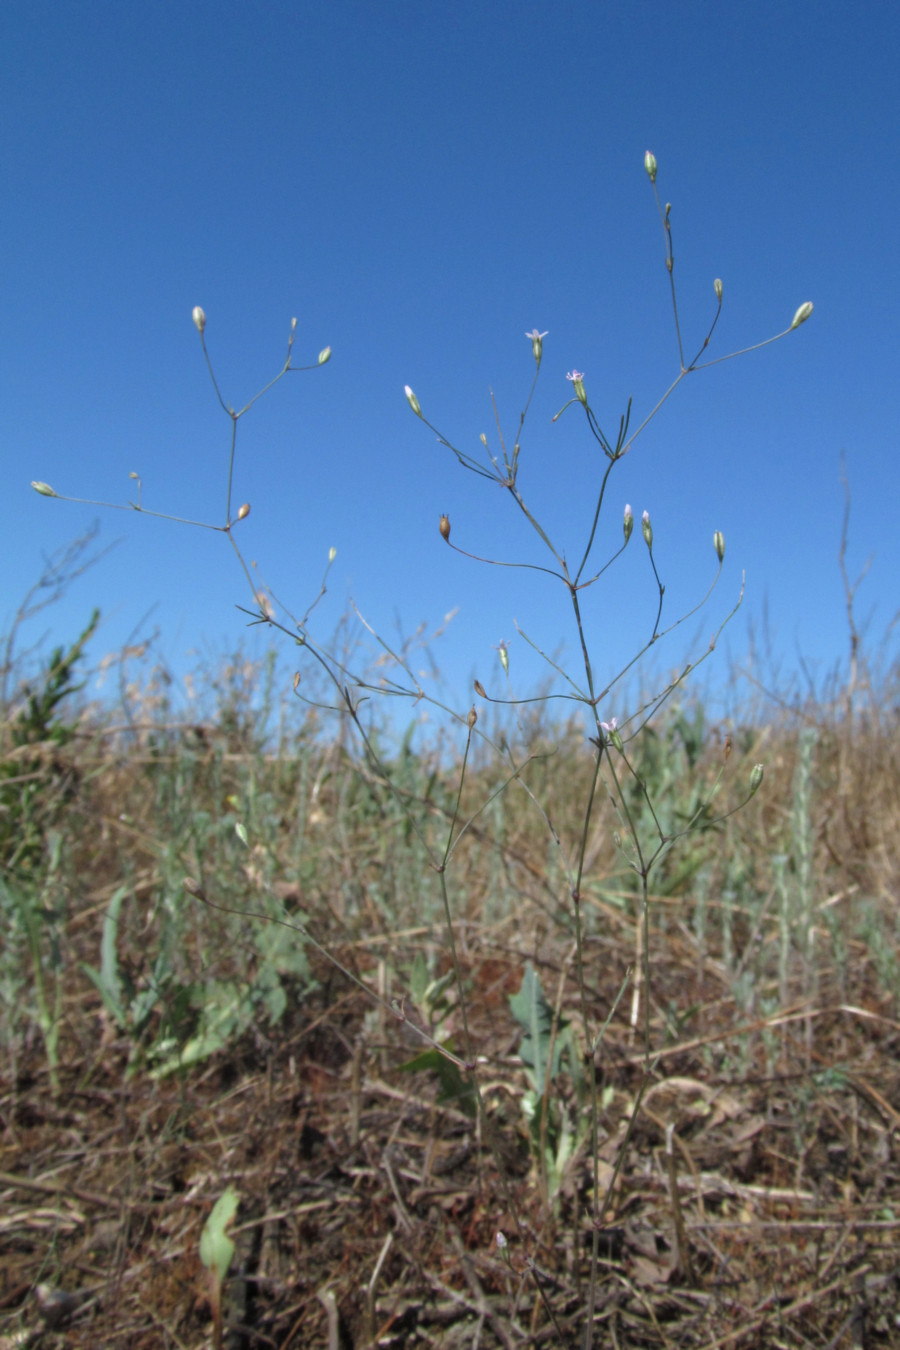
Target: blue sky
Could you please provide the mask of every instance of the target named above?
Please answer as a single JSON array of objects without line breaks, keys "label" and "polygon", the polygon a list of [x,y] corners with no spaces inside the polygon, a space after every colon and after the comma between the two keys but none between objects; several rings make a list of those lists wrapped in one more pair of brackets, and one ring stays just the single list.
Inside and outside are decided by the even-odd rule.
[{"label": "blue sky", "polygon": [[[821,675],[847,654],[847,630],[837,556],[843,507],[839,457],[845,453],[853,495],[849,563],[854,573],[874,554],[858,605],[875,647],[898,606],[898,326],[895,229],[900,203],[894,160],[900,10],[882,3],[627,4],[357,3],[8,5],[3,16],[0,140],[5,193],[0,232],[4,271],[0,359],[5,500],[2,615],[7,625],[46,557],[99,519],[101,544],[119,542],[25,637],[71,641],[95,604],[104,614],[91,661],[159,628],[158,650],[176,674],[246,638],[247,588],[225,537],[136,515],[41,499],[28,486],[36,478],[71,496],[126,502],[140,473],[146,507],[221,524],[230,430],[208,378],[191,307],[205,307],[209,349],[224,398],[239,407],[280,369],[292,316],[298,364],[332,346],[328,366],[287,376],[239,425],[234,497],[253,506],[235,536],[273,590],[300,614],[316,595],[330,547],[338,550],[314,630],[324,639],[352,602],[388,638],[458,613],[433,652],[454,700],[467,706],[471,676],[501,692],[496,644],[507,639],[516,692],[533,690],[543,672],[515,627],[577,670],[576,637],[563,587],[541,574],[478,566],[445,547],[437,527],[446,511],[459,547],[489,558],[546,563],[540,543],[502,489],[463,471],[408,408],[402,386],[412,385],[429,420],[460,448],[477,455],[482,431],[497,450],[490,390],[511,439],[535,370],[526,330],[547,330],[541,374],[521,443],[519,488],[555,542],[573,559],[586,540],[604,461],[578,407],[550,422],[572,392],[565,373],[582,370],[592,408],[612,438],[630,395],[636,426],[679,370],[660,225],[642,159],[648,146],[659,160],[659,193],[672,204],[676,280],[686,349],[698,346],[714,314],[713,278],[722,277],[725,302],[709,357],[757,342],[786,327],[800,302],[814,301],[813,319],[781,342],[688,378],[612,473],[596,551],[598,567],[619,544],[623,505],[650,511],[669,622],[698,600],[714,576],[713,530],[726,536],[725,570],[709,607],[653,654],[664,672],[704,646],[746,581],[746,598],[707,672],[711,684],[734,690],[732,666],[765,631],[786,678],[801,659]],[[637,529],[624,558],[582,598],[596,667],[607,678],[650,636],[657,604],[646,552]]]}]

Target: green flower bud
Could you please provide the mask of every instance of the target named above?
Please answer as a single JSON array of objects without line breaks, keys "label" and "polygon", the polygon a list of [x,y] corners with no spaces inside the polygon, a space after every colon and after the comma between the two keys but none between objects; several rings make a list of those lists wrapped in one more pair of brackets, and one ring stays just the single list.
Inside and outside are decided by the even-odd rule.
[{"label": "green flower bud", "polygon": [[644,166],[651,183],[655,183],[657,175],[657,162],[655,157],[650,150],[646,150],[644,158]]},{"label": "green flower bud", "polygon": [[723,284],[721,279],[716,278],[714,282],[714,290],[717,300],[721,302],[723,294]]},{"label": "green flower bud", "polygon": [[750,781],[750,796],[752,796],[757,792],[763,781],[764,773],[764,764],[756,764],[752,771]]},{"label": "green flower bud", "polygon": [[648,511],[645,510],[642,514],[642,533],[648,548],[652,549],[653,537],[653,532]]},{"label": "green flower bud", "polygon": [[195,306],[192,311],[192,318],[196,327],[201,334],[203,333],[206,325],[206,316],[204,310],[199,306]]},{"label": "green flower bud", "polygon": [[634,522],[632,510],[629,504],[626,504],[624,512],[623,526],[624,540],[626,546],[632,533]]},{"label": "green flower bud", "polygon": [[725,549],[724,537],[721,531],[715,531],[713,541],[716,554],[720,563],[723,561]]},{"label": "green flower bud", "polygon": [[322,365],[326,363],[330,360],[332,354],[332,350],[330,346],[328,346],[321,351],[320,352],[318,358],[318,365]]},{"label": "green flower bud", "polygon": [[41,481],[32,481],[31,485],[34,490],[41,495],[49,497],[55,497],[58,495],[52,487],[46,483]]},{"label": "green flower bud", "polygon": [[405,394],[410,406],[415,414],[421,418],[422,414],[421,408],[419,402],[410,386],[406,385],[404,389]]},{"label": "green flower bud", "polygon": [[328,556],[328,560],[329,564],[333,564],[337,556],[337,549],[332,546],[329,550]]},{"label": "green flower bud", "polygon": [[813,311],[814,306],[812,302],[804,302],[797,310],[790,326],[792,330],[797,328],[809,318]]}]

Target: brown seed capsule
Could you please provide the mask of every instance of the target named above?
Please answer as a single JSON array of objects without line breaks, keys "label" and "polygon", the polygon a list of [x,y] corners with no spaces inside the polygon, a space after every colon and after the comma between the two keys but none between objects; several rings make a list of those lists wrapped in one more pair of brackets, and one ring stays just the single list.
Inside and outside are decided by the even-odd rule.
[{"label": "brown seed capsule", "polygon": [[441,515],[439,527],[441,536],[444,540],[449,542],[451,528],[449,518],[447,515]]},{"label": "brown seed capsule", "polygon": [[245,502],[241,506],[237,514],[238,520],[244,520],[249,514],[251,509],[250,504]]},{"label": "brown seed capsule", "polygon": [[724,742],[724,760],[727,761],[732,751],[733,745],[732,735],[730,733],[726,735]]},{"label": "brown seed capsule", "polygon": [[57,1289],[42,1282],[35,1287],[35,1294],[41,1316],[49,1327],[55,1327],[72,1315],[79,1305],[79,1298],[77,1294]]},{"label": "brown seed capsule", "polygon": [[477,721],[477,713],[473,704],[467,717],[467,724],[470,730],[473,729]]},{"label": "brown seed capsule", "polygon": [[482,685],[479,680],[475,679],[474,682],[474,689],[477,695],[486,698],[487,696],[485,691]]}]

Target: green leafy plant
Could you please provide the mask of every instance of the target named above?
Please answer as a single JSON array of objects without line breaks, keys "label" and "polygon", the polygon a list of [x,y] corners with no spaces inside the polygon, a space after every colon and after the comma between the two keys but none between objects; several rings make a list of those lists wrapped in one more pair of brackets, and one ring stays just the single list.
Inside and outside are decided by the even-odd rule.
[{"label": "green leafy plant", "polygon": [[227,1230],[233,1223],[239,1204],[239,1197],[234,1187],[229,1186],[215,1204],[204,1226],[200,1241],[200,1258],[207,1271],[208,1286],[213,1317],[213,1350],[221,1350],[223,1339],[222,1288],[234,1254],[235,1245]]},{"label": "green leafy plant", "polygon": [[64,647],[55,648],[39,675],[25,684],[15,701],[19,708],[7,719],[3,736],[4,744],[0,765],[0,863],[12,873],[28,876],[40,871],[47,833],[59,818],[68,797],[77,785],[77,773],[62,752],[77,735],[77,723],[63,716],[63,705],[84,687],[84,679],[76,683],[76,670],[84,658],[85,648],[99,623],[99,611],[94,610],[83,632],[67,651]]},{"label": "green leafy plant", "polygon": [[[139,988],[133,974],[118,960],[123,906],[130,895],[129,887],[121,886],[112,895],[103,923],[100,968],[82,964],[82,969],[98,991],[107,1013],[130,1042],[129,1076],[145,1066],[154,1080],[187,1070],[204,1061],[245,1032],[261,1018],[272,1025],[279,1023],[288,1005],[287,985],[313,988],[304,943],[290,924],[261,922],[256,923],[251,974],[217,976],[211,972],[199,978],[185,980],[172,938],[184,922],[163,921],[159,946],[148,957],[149,971]],[[184,884],[188,894],[196,895],[200,888],[190,879]],[[275,902],[269,909],[272,917],[283,916],[283,908]]]},{"label": "green leafy plant", "polygon": [[[65,962],[66,892],[64,872],[66,843],[61,831],[52,831],[46,841],[47,855],[43,878],[23,879],[12,874],[0,878],[0,907],[5,919],[4,983],[12,996],[8,1009],[7,1036],[11,1038],[14,1032],[13,1022],[33,1013],[43,1039],[53,1095],[59,1092],[59,1046],[63,1004]],[[31,990],[26,994],[24,978],[13,973],[25,963],[31,970]]]},{"label": "green leafy plant", "polygon": [[471,1118],[477,1116],[477,1103],[472,1083],[464,1077],[457,1062],[444,1052],[455,1050],[452,1036],[442,1031],[442,1024],[452,1011],[452,1005],[447,993],[455,986],[454,972],[449,971],[439,978],[431,978],[424,956],[420,951],[415,957],[409,976],[409,990],[412,1001],[427,1024],[430,1033],[438,1043],[424,1050],[401,1065],[401,1070],[407,1072],[427,1072],[435,1075],[439,1084],[437,1102],[451,1104]]},{"label": "green leafy plant", "polygon": [[[589,1117],[584,1113],[587,1099],[583,1057],[573,1025],[552,1008],[546,998],[538,975],[529,960],[525,967],[520,991],[509,998],[510,1009],[523,1030],[519,1053],[530,1085],[520,1103],[528,1126],[533,1155],[538,1164],[545,1199],[549,1201],[557,1196],[563,1182],[567,1165],[588,1135]],[[567,1103],[559,1089],[563,1072],[568,1072],[575,1094],[574,1104]]]}]

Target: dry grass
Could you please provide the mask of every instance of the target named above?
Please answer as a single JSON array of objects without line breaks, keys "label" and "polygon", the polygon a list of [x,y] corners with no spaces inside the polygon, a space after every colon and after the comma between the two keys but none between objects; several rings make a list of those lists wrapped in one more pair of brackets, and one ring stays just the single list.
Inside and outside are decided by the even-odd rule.
[{"label": "dry grass", "polygon": [[[17,1014],[8,1013],[0,1117],[0,1346],[203,1347],[212,1330],[198,1238],[211,1206],[230,1181],[241,1194],[229,1286],[227,1346],[581,1345],[587,1315],[592,1161],[584,1139],[552,1188],[536,1166],[521,1108],[526,1085],[510,1003],[530,959],[552,1004],[580,1027],[568,902],[545,830],[516,783],[476,820],[453,862],[449,880],[485,1118],[439,1098],[436,1075],[402,1068],[421,1049],[410,1023],[459,1037],[459,1007],[412,1006],[416,959],[440,977],[449,966],[434,878],[401,806],[346,749],[305,732],[277,758],[243,744],[240,728],[211,725],[122,742],[86,737],[47,757],[47,793],[61,773],[67,785],[51,823],[65,838],[56,965],[47,920],[42,959],[45,981],[61,981],[58,1091],[54,1092],[33,1010],[33,971],[23,951]],[[900,1344],[900,1157],[900,961],[896,912],[900,784],[895,711],[882,707],[848,725],[822,707],[737,739],[724,792],[739,796],[754,760],[767,760],[765,788],[724,827],[696,836],[654,876],[651,938],[653,1075],[625,1150],[600,1244],[600,1278],[594,1295],[595,1346],[871,1346]],[[145,1051],[171,1010],[163,998],[138,1036],[116,1025],[82,967],[99,965],[104,915],[118,886],[129,887],[117,936],[120,964],[136,991],[149,988],[167,908],[179,942],[172,987],[247,980],[260,965],[260,925],[207,907],[178,888],[184,873],[200,876],[210,901],[249,913],[276,901],[386,1005],[374,1002],[307,946],[308,973],[282,980],[288,1003],[276,1022],[263,1009],[221,1049],[185,1073],[153,1078]],[[636,960],[635,892],[605,829],[596,831],[585,893],[587,997],[597,1026],[609,1015]],[[602,1188],[611,1180],[641,1080],[641,1044],[625,995],[595,1056],[601,1105],[598,1171]],[[425,835],[444,831],[456,788],[452,770],[422,753],[396,754],[392,766],[404,805]],[[571,727],[555,755],[532,764],[529,781],[566,843],[586,759]],[[658,739],[673,802],[690,799],[674,737]],[[708,732],[692,782],[722,762],[718,738]],[[562,1112],[577,1121],[576,1088],[565,1075],[553,1086]],[[491,770],[482,767],[466,785],[472,803],[487,796]],[[235,843],[234,820],[249,821],[249,844]]]}]

